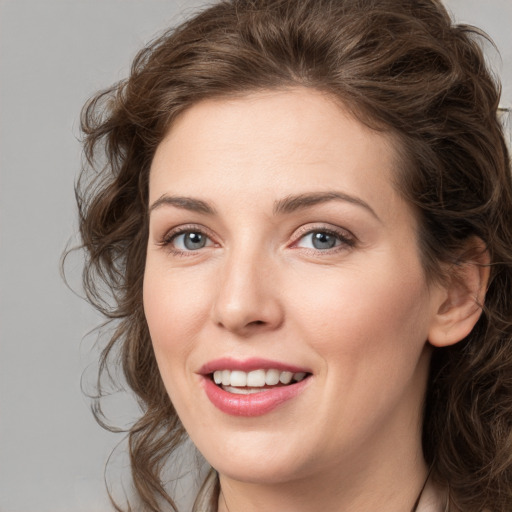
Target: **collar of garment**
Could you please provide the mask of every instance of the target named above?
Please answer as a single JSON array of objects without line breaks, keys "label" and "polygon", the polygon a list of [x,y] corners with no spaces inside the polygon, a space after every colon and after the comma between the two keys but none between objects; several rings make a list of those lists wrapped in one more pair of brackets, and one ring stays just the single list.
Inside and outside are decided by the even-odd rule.
[{"label": "collar of garment", "polygon": [[416,509],[416,512],[450,512],[448,496],[448,490],[435,484],[430,477],[422,493],[420,500]]}]

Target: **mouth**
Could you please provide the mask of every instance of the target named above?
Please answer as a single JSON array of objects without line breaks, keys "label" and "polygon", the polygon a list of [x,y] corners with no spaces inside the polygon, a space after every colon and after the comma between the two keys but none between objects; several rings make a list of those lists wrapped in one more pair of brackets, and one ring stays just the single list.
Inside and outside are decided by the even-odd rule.
[{"label": "mouth", "polygon": [[275,409],[284,403],[291,402],[307,388],[314,375],[306,369],[286,364],[260,359],[252,359],[239,362],[229,358],[224,358],[206,364],[200,371],[206,395],[212,404],[221,411],[230,415],[239,416],[258,416],[263,415]]},{"label": "mouth", "polygon": [[245,395],[259,393],[278,388],[292,385],[302,381],[310,376],[310,373],[301,371],[300,372],[284,371],[277,369],[258,369],[247,372],[240,370],[233,370],[226,369],[222,370],[216,370],[207,376],[220,388],[229,393]]}]

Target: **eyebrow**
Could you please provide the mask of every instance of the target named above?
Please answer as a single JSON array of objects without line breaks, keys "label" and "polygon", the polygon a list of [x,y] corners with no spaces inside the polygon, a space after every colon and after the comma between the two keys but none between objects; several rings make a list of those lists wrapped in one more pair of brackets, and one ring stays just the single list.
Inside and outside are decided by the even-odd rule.
[{"label": "eyebrow", "polygon": [[347,202],[366,209],[373,216],[380,221],[380,219],[370,205],[360,198],[340,192],[332,191],[330,192],[306,193],[297,195],[289,196],[275,202],[274,207],[274,214],[287,214],[319,204],[334,201],[338,201]]},{"label": "eyebrow", "polygon": [[173,206],[182,209],[184,209],[210,215],[215,215],[216,213],[215,209],[205,201],[198,199],[189,197],[177,196],[171,196],[164,194],[149,207],[149,213],[165,205]]},{"label": "eyebrow", "polygon": [[[275,215],[292,213],[298,210],[305,209],[315,205],[333,201],[347,202],[366,209],[373,216],[380,221],[380,219],[370,205],[360,198],[345,193],[332,191],[330,192],[320,192],[306,193],[289,196],[274,202],[273,213]],[[149,207],[149,213],[165,205],[167,205],[200,213],[214,216],[217,212],[209,203],[203,200],[195,198],[182,196],[171,196],[164,194]]]}]

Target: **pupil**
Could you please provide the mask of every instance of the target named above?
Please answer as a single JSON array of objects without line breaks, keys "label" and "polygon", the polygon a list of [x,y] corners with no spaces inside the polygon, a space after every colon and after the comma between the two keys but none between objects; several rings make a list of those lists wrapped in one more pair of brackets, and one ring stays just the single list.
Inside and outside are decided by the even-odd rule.
[{"label": "pupil", "polygon": [[336,239],[335,236],[329,234],[324,232],[317,232],[313,234],[313,246],[317,249],[329,249],[334,247],[336,243]]},{"label": "pupil", "polygon": [[205,246],[205,237],[200,233],[195,233],[187,233],[184,239],[184,244],[186,248],[190,250],[194,250],[202,248]]}]

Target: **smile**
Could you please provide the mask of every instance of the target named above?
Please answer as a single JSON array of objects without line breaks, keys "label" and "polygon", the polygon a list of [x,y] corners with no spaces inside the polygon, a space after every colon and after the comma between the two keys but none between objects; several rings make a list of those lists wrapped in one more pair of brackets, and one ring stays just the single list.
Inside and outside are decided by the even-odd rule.
[{"label": "smile", "polygon": [[254,359],[242,362],[229,359],[222,359],[204,366],[201,371],[203,387],[208,398],[213,405],[221,411],[230,415],[250,417],[263,415],[296,397],[309,384],[311,373],[303,369],[278,363]]},{"label": "smile", "polygon": [[306,372],[299,372],[281,371],[277,369],[259,369],[248,372],[237,370],[218,370],[213,373],[213,379],[215,384],[219,385],[226,391],[237,394],[246,394],[257,393],[271,386],[279,386],[288,385],[292,382],[300,382],[307,376]]}]

